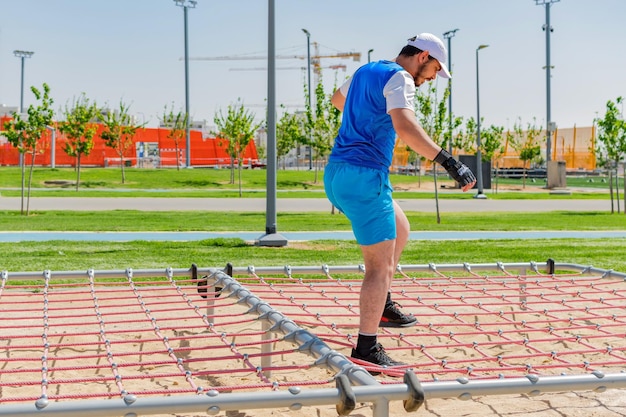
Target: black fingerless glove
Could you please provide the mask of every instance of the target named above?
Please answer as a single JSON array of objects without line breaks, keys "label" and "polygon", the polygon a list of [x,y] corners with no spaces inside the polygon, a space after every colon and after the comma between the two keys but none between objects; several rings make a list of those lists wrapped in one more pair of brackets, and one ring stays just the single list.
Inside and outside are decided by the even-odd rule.
[{"label": "black fingerless glove", "polygon": [[449,173],[451,177],[463,187],[476,181],[475,177],[471,170],[464,164],[453,158],[452,155],[443,149],[441,150],[433,161],[438,163]]}]

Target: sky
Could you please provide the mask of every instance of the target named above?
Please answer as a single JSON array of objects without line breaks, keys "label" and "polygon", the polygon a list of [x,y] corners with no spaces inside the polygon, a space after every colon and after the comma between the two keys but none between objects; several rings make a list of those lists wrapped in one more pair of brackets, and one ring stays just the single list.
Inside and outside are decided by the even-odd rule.
[{"label": "sky", "polygon": [[[476,117],[478,104],[483,123],[512,129],[517,121],[545,126],[547,107],[546,58],[546,35],[542,28],[546,21],[546,7],[533,0],[329,0],[275,0],[275,54],[300,58],[276,59],[276,103],[291,112],[303,110],[307,80],[307,38],[302,29],[310,31],[311,55],[335,55],[346,52],[362,54],[359,62],[351,58],[321,57],[321,66],[344,65],[347,70],[323,68],[322,77],[327,93],[367,61],[370,48],[370,60],[394,59],[410,37],[423,32],[434,33],[448,43],[442,33],[459,28],[451,40],[452,113],[463,118]],[[13,55],[14,50],[34,51],[33,57],[24,60],[24,108],[35,102],[29,87],[48,83],[59,114],[83,93],[93,102],[114,108],[124,101],[139,121],[156,127],[166,107],[176,112],[185,110],[184,11],[171,0],[0,0],[0,105],[20,107],[21,60]],[[189,93],[191,119],[213,125],[215,115],[240,101],[260,119],[264,119],[267,94],[267,59],[249,59],[268,55],[268,0],[198,0],[195,8],[188,9]],[[561,0],[550,5],[551,105],[551,118],[558,127],[591,126],[595,118],[604,114],[606,102],[626,95],[626,31],[622,25],[626,10],[626,0]],[[443,91],[448,82],[440,78],[435,84]],[[212,58],[226,56],[227,60],[198,60],[193,58]],[[477,53],[478,45],[490,45]]]}]

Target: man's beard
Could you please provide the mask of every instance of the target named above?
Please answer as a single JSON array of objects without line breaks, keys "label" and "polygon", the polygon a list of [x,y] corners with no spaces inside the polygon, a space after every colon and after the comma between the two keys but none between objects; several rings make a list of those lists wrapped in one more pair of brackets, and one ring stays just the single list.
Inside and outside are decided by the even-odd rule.
[{"label": "man's beard", "polygon": [[[426,81],[426,77],[424,75],[426,68],[425,66],[422,66],[419,70],[417,74],[414,78],[414,82],[416,87],[418,87]],[[421,82],[417,80],[421,78]]]}]

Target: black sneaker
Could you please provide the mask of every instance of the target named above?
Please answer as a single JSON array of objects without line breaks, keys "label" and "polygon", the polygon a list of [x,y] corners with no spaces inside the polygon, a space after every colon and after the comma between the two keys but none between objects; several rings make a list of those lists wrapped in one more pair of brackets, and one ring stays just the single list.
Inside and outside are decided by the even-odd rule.
[{"label": "black sneaker", "polygon": [[417,318],[411,314],[405,315],[400,309],[402,306],[395,302],[386,303],[384,311],[379,324],[379,327],[411,327],[417,323]]},{"label": "black sneaker", "polygon": [[362,361],[366,361],[378,366],[383,367],[390,367],[402,365],[406,365],[404,363],[396,361],[389,357],[380,343],[376,343],[372,348],[366,355],[362,355],[355,349],[352,350],[351,357]]}]

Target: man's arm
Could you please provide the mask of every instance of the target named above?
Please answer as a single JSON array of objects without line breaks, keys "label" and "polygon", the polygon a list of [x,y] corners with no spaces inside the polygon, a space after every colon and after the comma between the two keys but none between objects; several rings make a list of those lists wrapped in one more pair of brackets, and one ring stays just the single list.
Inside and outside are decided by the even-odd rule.
[{"label": "man's arm", "polygon": [[463,191],[467,191],[474,186],[476,179],[471,171],[463,164],[457,161],[447,152],[434,142],[416,120],[414,111],[407,108],[396,108],[389,112],[395,130],[398,136],[410,147],[419,154],[431,160],[441,164],[446,170],[456,181],[460,183]]},{"label": "man's arm", "polygon": [[428,135],[422,127],[417,121],[415,116],[415,112],[407,108],[392,109],[389,113],[391,117],[394,129],[399,137],[410,147],[419,154],[430,160],[434,160],[441,149]]}]

